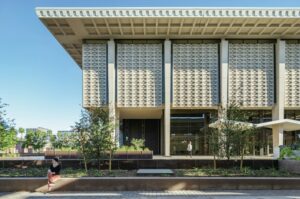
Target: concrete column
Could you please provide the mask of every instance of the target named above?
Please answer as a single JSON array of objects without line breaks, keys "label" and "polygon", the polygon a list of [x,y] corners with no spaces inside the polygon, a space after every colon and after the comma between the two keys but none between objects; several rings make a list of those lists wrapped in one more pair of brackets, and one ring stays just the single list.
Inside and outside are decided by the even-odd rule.
[{"label": "concrete column", "polygon": [[228,40],[223,39],[221,40],[220,49],[220,78],[220,86],[221,84],[220,91],[220,95],[221,104],[223,108],[226,108],[228,103],[228,72],[229,58],[228,60],[229,55],[229,51]]},{"label": "concrete column", "polygon": [[164,113],[164,155],[166,156],[170,156],[170,116],[171,92],[171,41],[167,39],[164,43],[164,73],[165,71],[164,78],[164,86],[165,90],[164,97],[165,106]]},{"label": "concrete column", "polygon": [[273,156],[275,159],[279,157],[280,153],[279,145],[283,145],[283,129],[277,126],[272,128],[273,140]]},{"label": "concrete column", "polygon": [[[285,41],[283,40],[278,39],[276,45],[276,79],[275,77],[276,84],[276,104],[275,102],[272,108],[272,118],[273,120],[277,120],[284,119],[284,115],[285,95]],[[275,126],[272,128],[273,140],[273,150],[274,158],[278,158],[280,153],[279,148],[280,145],[283,145],[283,130],[281,126]]]},{"label": "concrete column", "polygon": [[121,134],[120,127],[120,118],[119,120],[120,115],[119,111],[116,107],[115,110],[115,126],[116,124],[115,129],[115,138],[117,147],[121,146],[122,144],[123,146],[123,138]]},{"label": "concrete column", "polygon": [[116,125],[115,129],[113,133],[113,136],[116,142],[117,146],[119,145],[119,137],[118,132],[119,134],[119,127],[118,129],[119,123],[117,120],[118,118],[116,114],[116,105],[115,92],[116,88],[115,81],[115,43],[113,39],[112,39],[108,41],[108,82],[107,80],[108,86],[108,100],[109,116],[112,123],[113,121],[114,125]]}]

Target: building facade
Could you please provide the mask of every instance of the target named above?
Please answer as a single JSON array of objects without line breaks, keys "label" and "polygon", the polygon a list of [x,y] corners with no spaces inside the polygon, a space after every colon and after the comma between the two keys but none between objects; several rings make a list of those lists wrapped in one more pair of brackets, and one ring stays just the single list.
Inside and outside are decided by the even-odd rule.
[{"label": "building facade", "polygon": [[108,107],[111,116],[117,124],[114,135],[120,145],[129,143],[132,138],[143,138],[147,147],[153,150],[155,154],[159,154],[167,156],[185,154],[187,140],[191,140],[194,147],[194,153],[198,155],[209,155],[211,150],[208,138],[204,129],[209,125],[211,118],[218,117],[218,105],[225,107],[232,101],[239,103],[242,109],[253,111],[254,115],[249,122],[263,124],[267,128],[262,129],[253,142],[260,141],[251,151],[251,155],[268,155],[273,152],[277,156],[280,145],[299,142],[300,107],[300,9],[293,8],[173,8],[37,8],[36,12],[39,18],[83,70],[83,108]]}]

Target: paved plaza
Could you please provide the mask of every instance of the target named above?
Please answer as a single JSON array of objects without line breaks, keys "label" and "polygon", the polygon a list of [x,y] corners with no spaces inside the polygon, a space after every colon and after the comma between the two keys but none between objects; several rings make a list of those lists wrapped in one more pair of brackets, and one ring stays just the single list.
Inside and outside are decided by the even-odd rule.
[{"label": "paved plaza", "polygon": [[66,199],[73,198],[77,199],[96,198],[121,199],[144,199],[148,198],[153,199],[183,199],[185,198],[190,199],[194,198],[205,199],[261,199],[300,199],[300,190],[258,190],[244,191],[241,190],[237,191],[177,191],[155,192],[151,192],[147,191],[143,192],[98,192],[83,192],[77,193],[73,192],[65,193],[59,193],[57,192],[44,194],[44,193],[17,192],[13,193],[0,193],[0,199],[46,199],[44,198],[53,199]]}]

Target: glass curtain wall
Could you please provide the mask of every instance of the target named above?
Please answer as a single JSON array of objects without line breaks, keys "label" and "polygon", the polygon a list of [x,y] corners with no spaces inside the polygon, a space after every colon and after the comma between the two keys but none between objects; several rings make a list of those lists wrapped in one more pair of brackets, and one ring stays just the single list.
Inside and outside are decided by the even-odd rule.
[{"label": "glass curtain wall", "polygon": [[[193,155],[211,155],[211,146],[207,130],[209,123],[212,123],[217,117],[217,111],[197,111],[185,111],[173,110],[171,114],[171,155],[187,155],[187,146],[189,141],[191,141],[193,146]],[[272,130],[267,128],[262,128],[257,131],[255,135],[249,139],[247,148],[246,149],[246,155],[256,155],[261,156],[268,155],[273,153]],[[246,113],[249,117],[248,122],[254,123],[258,123],[267,122],[272,120],[272,112],[269,110],[258,110],[252,111],[246,111]]]},{"label": "glass curtain wall", "polygon": [[171,115],[171,155],[187,155],[187,146],[189,141],[193,142],[192,143],[193,149],[193,155],[210,155],[210,151],[209,138],[207,133],[207,129],[211,118],[216,118],[218,112],[214,111],[208,112],[186,111],[173,111]]},{"label": "glass curtain wall", "polygon": [[[284,134],[284,145],[289,145],[287,146],[294,145],[300,145],[300,131],[288,131],[290,132],[285,131]],[[296,120],[300,121],[300,110],[287,110],[289,111],[285,111],[285,119],[289,119]]]},{"label": "glass curtain wall", "polygon": [[[249,141],[249,144],[246,153],[249,155],[260,155],[260,156],[272,154],[274,152],[273,151],[272,130],[268,128],[260,128],[256,133]],[[249,118],[248,122],[255,123],[255,124],[272,121],[272,112],[269,110],[256,110],[254,111],[247,111],[247,115],[249,115]]]}]

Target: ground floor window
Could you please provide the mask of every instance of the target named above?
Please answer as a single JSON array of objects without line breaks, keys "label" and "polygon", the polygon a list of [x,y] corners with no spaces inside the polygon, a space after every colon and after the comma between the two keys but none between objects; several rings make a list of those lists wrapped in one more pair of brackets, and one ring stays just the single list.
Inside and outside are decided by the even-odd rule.
[{"label": "ground floor window", "polygon": [[190,141],[192,142],[193,150],[192,150],[194,155],[211,155],[210,150],[209,137],[206,129],[209,125],[210,119],[217,116],[217,111],[202,111],[190,110],[186,111],[180,110],[173,110],[171,116],[171,155],[188,155],[187,148],[188,142]]},{"label": "ground floor window", "polygon": [[[293,145],[300,145],[300,131],[291,131],[289,132],[284,132],[284,145],[290,146]],[[296,120],[300,121],[300,110],[288,110],[286,111],[285,112],[285,119],[289,119]]]},{"label": "ground floor window", "polygon": [[[210,140],[207,128],[210,123],[217,119],[217,111],[213,110],[212,111],[180,110],[173,110],[171,114],[171,146],[170,150],[172,155],[188,155],[187,148],[188,142],[191,141],[193,148],[193,155],[212,155],[212,149]],[[245,150],[246,155],[268,155],[273,153],[272,130],[264,128],[259,130],[253,137],[249,139],[248,145]],[[271,111],[261,111],[258,110],[254,111],[246,111],[249,116],[249,122],[257,123],[271,121],[272,119],[272,115]]]},{"label": "ground floor window", "polygon": [[160,151],[161,145],[160,147],[161,127],[161,120],[159,119],[124,119],[123,122],[123,130],[122,128],[123,136],[123,144],[129,146],[131,143],[132,139],[144,139],[145,141],[145,147],[146,147],[152,151],[156,155],[161,153]]},{"label": "ground floor window", "polygon": [[[267,128],[261,128],[263,129],[258,129],[257,133],[253,136],[251,140],[249,140],[249,144],[245,152],[249,155],[262,155],[260,156],[272,154],[273,152],[272,130]],[[256,124],[266,122],[272,121],[272,111],[270,110],[247,110],[246,113],[249,117],[248,122]]]}]

